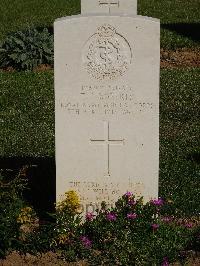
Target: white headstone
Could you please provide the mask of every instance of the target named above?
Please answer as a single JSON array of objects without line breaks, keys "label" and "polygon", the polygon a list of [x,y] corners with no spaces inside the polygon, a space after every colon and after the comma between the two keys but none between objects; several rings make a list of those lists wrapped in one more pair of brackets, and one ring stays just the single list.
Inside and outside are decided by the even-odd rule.
[{"label": "white headstone", "polygon": [[81,3],[81,14],[117,14],[136,15],[137,13],[137,0],[82,0]]},{"label": "white headstone", "polygon": [[158,197],[159,145],[159,77],[160,55],[160,25],[159,20],[140,16],[127,16],[90,15],[86,16],[75,16],[58,19],[54,24],[55,44],[55,63],[56,139],[57,200],[61,199],[65,191],[76,190],[80,196],[84,211],[95,209],[103,200],[112,205],[121,196],[128,191],[132,191],[137,196],[143,196],[147,200]]}]

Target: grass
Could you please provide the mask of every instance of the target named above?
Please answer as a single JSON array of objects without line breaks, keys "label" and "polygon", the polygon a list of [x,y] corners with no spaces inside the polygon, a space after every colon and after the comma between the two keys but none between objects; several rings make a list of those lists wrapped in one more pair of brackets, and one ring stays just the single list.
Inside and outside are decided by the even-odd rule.
[{"label": "grass", "polygon": [[1,145],[0,156],[8,157],[23,156],[32,156],[37,157],[52,156],[54,153],[54,110],[53,74],[48,72],[42,73],[26,73],[21,72],[21,73],[8,74],[0,73],[0,125],[1,123],[0,131],[1,139],[0,141]]},{"label": "grass", "polygon": [[199,77],[200,73],[200,68],[187,70],[163,70],[161,74],[160,114],[160,194],[175,202],[175,208],[168,211],[175,213],[177,212],[181,215],[198,215],[200,212],[199,200],[200,196],[200,142],[199,136],[200,122],[200,97],[199,93],[200,87],[200,81]]},{"label": "grass", "polygon": [[[199,0],[186,0],[140,0],[138,3],[138,13],[142,15],[160,18],[162,23],[161,32],[161,47],[174,49],[178,47],[191,47],[198,46],[200,41],[198,26],[199,28],[200,18],[199,11],[200,5]],[[1,24],[0,33],[0,40],[4,38],[9,32],[15,31],[34,26],[37,27],[51,27],[55,19],[63,16],[79,14],[80,12],[80,0],[25,0],[2,0],[0,7],[0,26]],[[187,25],[184,23],[190,23]]]},{"label": "grass", "polygon": [[149,16],[159,18],[161,21],[161,23],[199,23],[200,21],[200,16],[199,12],[200,4],[199,0],[145,0],[138,0],[138,13],[144,16]]},{"label": "grass", "polygon": [[63,16],[70,15],[74,15],[80,13],[80,1],[78,0],[25,0],[27,1],[21,0],[2,0],[0,7],[0,23],[1,27],[0,32],[0,39],[2,38],[9,32],[20,30],[29,26],[42,27],[46,26],[47,27],[51,27],[55,19]]},{"label": "grass", "polygon": [[[199,93],[200,85],[200,69],[179,70],[161,70],[160,120],[160,195],[175,202],[175,209],[171,208],[169,212],[187,215],[197,215],[200,211],[199,201],[200,195],[200,153],[199,126],[200,112],[199,108],[200,102],[200,97]],[[11,73],[0,73],[0,121],[1,125],[0,130],[0,157],[14,157],[18,156],[31,157],[54,157],[54,107],[53,84],[53,72],[27,73],[23,72],[19,73]]]}]

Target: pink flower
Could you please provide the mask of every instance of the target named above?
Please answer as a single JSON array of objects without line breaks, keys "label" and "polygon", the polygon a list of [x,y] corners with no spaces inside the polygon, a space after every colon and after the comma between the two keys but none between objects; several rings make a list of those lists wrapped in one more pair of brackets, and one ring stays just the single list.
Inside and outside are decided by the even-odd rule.
[{"label": "pink flower", "polygon": [[164,200],[161,198],[157,199],[155,199],[150,201],[150,203],[156,206],[162,206],[164,204]]},{"label": "pink flower", "polygon": [[168,223],[172,221],[172,218],[167,216],[166,217],[162,217],[161,221],[162,220],[164,222]]},{"label": "pink flower", "polygon": [[127,216],[128,219],[132,219],[132,220],[137,218],[137,214],[135,213],[128,213]]},{"label": "pink flower", "polygon": [[92,242],[87,236],[84,236],[80,237],[80,239],[82,243],[82,245],[86,248],[90,248],[92,246]]},{"label": "pink flower", "polygon": [[128,205],[132,206],[136,205],[136,201],[132,200],[134,199],[129,199],[128,201]]},{"label": "pink flower", "polygon": [[112,212],[109,212],[109,214],[108,212],[106,216],[107,220],[111,221],[115,221],[117,218],[116,214]]},{"label": "pink flower", "polygon": [[132,192],[128,192],[128,190],[125,194],[125,196],[129,198],[130,197],[134,194]]},{"label": "pink flower", "polygon": [[90,212],[86,213],[86,220],[90,221],[93,220],[94,216],[94,214]]},{"label": "pink flower", "polygon": [[161,266],[169,266],[170,265],[167,257],[164,257],[163,261]]},{"label": "pink flower", "polygon": [[155,231],[159,228],[159,224],[152,224],[151,226],[153,230],[154,231]]},{"label": "pink flower", "polygon": [[186,223],[185,226],[187,228],[192,228],[193,226],[193,224],[191,223]]}]

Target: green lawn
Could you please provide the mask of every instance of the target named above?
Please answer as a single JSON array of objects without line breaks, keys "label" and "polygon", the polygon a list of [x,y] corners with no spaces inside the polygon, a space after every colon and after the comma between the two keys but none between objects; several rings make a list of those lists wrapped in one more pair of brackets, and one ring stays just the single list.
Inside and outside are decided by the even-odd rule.
[{"label": "green lawn", "polygon": [[138,0],[138,13],[141,15],[146,16],[150,16],[159,18],[161,21],[161,23],[199,23],[200,21],[200,15],[199,11],[200,5],[200,1],[198,0]]},{"label": "green lawn", "polygon": [[200,195],[200,140],[199,136],[200,128],[200,78],[200,68],[187,70],[162,70],[161,75],[160,112],[160,194],[174,201],[176,209],[168,210],[174,213],[177,211],[182,212],[187,215],[198,214],[200,213],[200,207],[199,203]]},{"label": "green lawn", "polygon": [[48,27],[52,26],[54,21],[56,18],[68,15],[74,15],[80,13],[80,1],[78,0],[19,0],[1,0],[0,11],[1,16],[0,17],[0,23],[1,27],[0,32],[0,39],[7,33],[13,31],[20,30],[29,26],[44,26]]},{"label": "green lawn", "polygon": [[30,73],[21,72],[13,74],[6,74],[0,73],[0,142],[0,156],[4,157],[15,156],[32,156],[36,157],[51,156],[54,154],[54,107],[53,74],[48,72],[42,73]]},{"label": "green lawn", "polygon": [[[199,199],[200,197],[200,147],[199,130],[200,112],[199,108],[200,104],[200,97],[199,93],[200,87],[200,68],[187,70],[161,70],[160,118],[160,195],[164,196],[169,199],[175,201],[177,210],[188,215],[196,214],[200,213]],[[54,157],[54,107],[53,84],[53,72],[32,73],[17,72],[12,74],[8,73],[0,73],[0,137],[0,158],[9,157],[21,156],[28,157]],[[174,213],[175,209],[171,208],[170,212]]]},{"label": "green lawn", "polygon": [[[200,8],[200,0],[140,0],[138,2],[138,13],[141,15],[156,17],[161,19],[162,26],[161,29],[161,46],[166,48],[187,47],[199,46],[199,36],[198,23],[200,23],[200,16],[199,12]],[[80,12],[80,0],[25,0],[2,0],[0,6],[0,39],[3,39],[7,33],[32,26],[39,27],[51,27],[55,19],[63,16],[79,14]],[[189,23],[189,25],[185,25],[185,23]]]}]

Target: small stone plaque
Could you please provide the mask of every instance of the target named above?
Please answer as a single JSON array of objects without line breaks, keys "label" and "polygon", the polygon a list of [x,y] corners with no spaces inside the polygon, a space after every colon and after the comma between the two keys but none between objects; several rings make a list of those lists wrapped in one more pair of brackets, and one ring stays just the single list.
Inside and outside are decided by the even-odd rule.
[{"label": "small stone plaque", "polygon": [[82,15],[87,14],[119,14],[132,15],[136,15],[137,13],[137,0],[82,0],[81,3],[81,13]]}]

